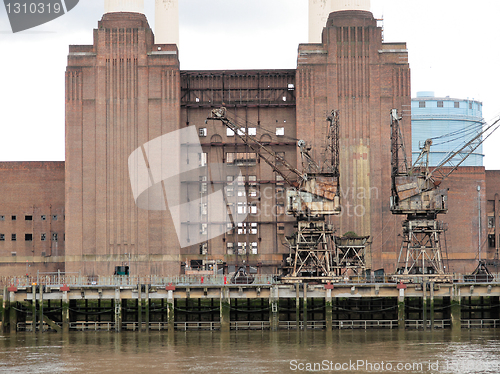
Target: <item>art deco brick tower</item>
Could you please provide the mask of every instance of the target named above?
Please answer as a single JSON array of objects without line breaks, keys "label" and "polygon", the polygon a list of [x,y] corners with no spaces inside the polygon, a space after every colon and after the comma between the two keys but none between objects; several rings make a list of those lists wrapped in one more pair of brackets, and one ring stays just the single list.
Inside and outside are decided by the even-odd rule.
[{"label": "art deco brick tower", "polygon": [[113,9],[104,15],[94,33],[94,44],[86,46],[70,46],[66,78],[66,271],[89,275],[96,274],[102,275],[113,274],[115,266],[130,262],[130,274],[178,274],[180,269],[179,254],[180,249],[168,210],[162,211],[141,210],[136,207],[130,186],[128,166],[128,156],[136,149],[154,138],[177,129],[180,122],[180,81],[178,53],[176,45],[154,44],[154,38],[145,16],[134,8],[131,12],[117,12]]},{"label": "art deco brick tower", "polygon": [[400,244],[397,236],[401,229],[400,221],[393,217],[389,209],[389,201],[391,185],[390,164],[390,122],[389,115],[391,108],[396,108],[404,115],[403,124],[407,143],[411,139],[410,114],[410,74],[406,43],[382,43],[382,32],[371,12],[363,10],[341,10],[330,14],[322,35],[322,43],[300,45],[296,80],[297,92],[297,137],[313,145],[316,159],[320,159],[325,146],[327,114],[332,110],[339,110],[341,131],[340,154],[343,215],[336,224],[338,236],[352,230],[359,235],[370,235],[372,260],[368,259],[368,266],[375,270],[385,265],[386,271],[393,270]]}]

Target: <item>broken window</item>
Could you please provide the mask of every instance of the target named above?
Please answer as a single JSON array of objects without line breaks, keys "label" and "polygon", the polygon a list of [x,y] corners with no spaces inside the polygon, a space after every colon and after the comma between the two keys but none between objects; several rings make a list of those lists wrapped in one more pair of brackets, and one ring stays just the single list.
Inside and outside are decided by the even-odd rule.
[{"label": "broken window", "polygon": [[206,137],[207,135],[207,128],[199,128],[199,136],[202,137]]},{"label": "broken window", "polygon": [[208,252],[208,245],[206,241],[205,243],[201,243],[200,246],[200,254],[202,255],[206,255]]},{"label": "broken window", "polygon": [[30,233],[26,233],[25,236],[25,241],[32,241],[33,239],[33,235]]},{"label": "broken window", "polygon": [[58,239],[58,234],[56,233],[52,233],[52,239],[53,241],[57,241]]},{"label": "broken window", "polygon": [[45,221],[46,219],[46,215],[41,215],[41,221]]},{"label": "broken window", "polygon": [[5,241],[5,234],[0,234],[0,241]]},{"label": "broken window", "polygon": [[46,233],[41,233],[41,241],[46,241]]}]

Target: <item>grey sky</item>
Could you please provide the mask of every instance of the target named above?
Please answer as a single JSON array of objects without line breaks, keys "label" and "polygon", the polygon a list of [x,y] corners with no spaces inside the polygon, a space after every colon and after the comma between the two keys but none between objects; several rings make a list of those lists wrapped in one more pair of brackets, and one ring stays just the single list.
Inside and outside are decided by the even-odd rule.
[{"label": "grey sky", "polygon": [[[487,122],[500,113],[500,75],[498,71],[500,30],[497,19],[500,12],[500,0],[478,0],[474,2],[461,0],[372,0],[372,11],[377,18],[384,18],[384,37],[387,42],[407,42],[412,78],[412,96],[418,91],[435,91],[436,95],[475,99],[484,102],[483,114]],[[77,7],[66,15],[40,27],[16,34],[11,33],[5,9],[0,5],[0,44],[2,48],[0,64],[0,160],[64,160],[64,75],[69,44],[92,44],[92,32],[103,13],[103,0],[81,0]],[[298,44],[307,42],[307,0],[180,0],[180,49],[181,69],[234,69],[295,68]],[[500,133],[488,140],[484,147],[486,155],[485,164],[488,169],[500,169]],[[145,0],[149,23],[154,27],[154,0]]]}]

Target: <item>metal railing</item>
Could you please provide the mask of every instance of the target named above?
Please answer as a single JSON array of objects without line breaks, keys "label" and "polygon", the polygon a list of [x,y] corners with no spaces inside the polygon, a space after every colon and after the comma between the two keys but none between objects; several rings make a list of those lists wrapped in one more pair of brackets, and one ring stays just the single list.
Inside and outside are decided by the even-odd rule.
[{"label": "metal railing", "polygon": [[186,286],[196,285],[197,286],[214,286],[231,285],[235,286],[256,285],[271,285],[277,283],[273,275],[254,275],[254,281],[251,283],[244,283],[232,284],[229,276],[219,275],[206,275],[202,276],[198,275],[160,276],[136,276],[132,275],[128,276],[115,275],[109,276],[84,276],[77,273],[70,274],[64,273],[40,273],[35,276],[5,277],[0,277],[0,285],[6,286],[29,287],[33,285],[56,286],[66,285],[71,286],[135,286],[139,284],[146,284],[164,287],[167,285]]},{"label": "metal railing", "polygon": [[462,319],[461,322],[461,327],[464,328],[492,328],[500,327],[500,320],[498,319],[468,319],[466,320]]},{"label": "metal railing", "polygon": [[[263,275],[255,274],[253,283],[247,284],[232,284],[230,276],[218,275],[193,275],[159,276],[154,275],[144,276],[131,275],[127,276],[118,275],[104,276],[87,276],[76,273],[69,273],[57,272],[55,273],[39,273],[35,276],[0,277],[0,286],[29,287],[33,285],[40,285],[57,287],[63,285],[84,287],[101,286],[108,287],[125,286],[134,286],[148,284],[154,286],[164,287],[168,285],[183,286],[220,286],[224,285],[233,286],[259,285],[266,286],[280,284],[275,275]],[[494,273],[490,275],[473,275],[451,274],[446,278],[451,282],[459,284],[500,284],[500,273]],[[389,275],[377,277],[355,277],[332,281],[333,285],[353,285],[394,284],[395,280]],[[427,276],[411,275],[411,283],[418,284],[433,281]]]},{"label": "metal railing", "polygon": [[[422,329],[424,328],[424,324],[423,320],[405,320],[405,327],[412,329]],[[441,319],[439,320],[434,320],[434,328],[447,328],[451,327],[451,320],[449,319]],[[426,328],[431,328],[431,322],[430,320],[426,320]]]},{"label": "metal railing", "polygon": [[363,329],[386,328],[393,329],[398,327],[398,320],[335,320],[332,324],[332,328],[343,329]]}]

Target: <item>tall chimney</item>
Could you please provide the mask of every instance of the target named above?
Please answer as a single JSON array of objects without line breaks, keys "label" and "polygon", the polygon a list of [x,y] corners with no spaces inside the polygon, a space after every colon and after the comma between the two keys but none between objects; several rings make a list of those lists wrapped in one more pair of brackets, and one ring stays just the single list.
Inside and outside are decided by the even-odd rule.
[{"label": "tall chimney", "polygon": [[125,12],[144,13],[144,0],[104,0],[104,13],[121,12]]},{"label": "tall chimney", "polygon": [[178,0],[155,0],[155,44],[179,44],[179,13]]},{"label": "tall chimney", "polygon": [[370,11],[370,0],[309,0],[309,43],[321,43],[321,37],[322,31],[326,24],[328,17],[331,12],[346,10],[357,10]]}]

